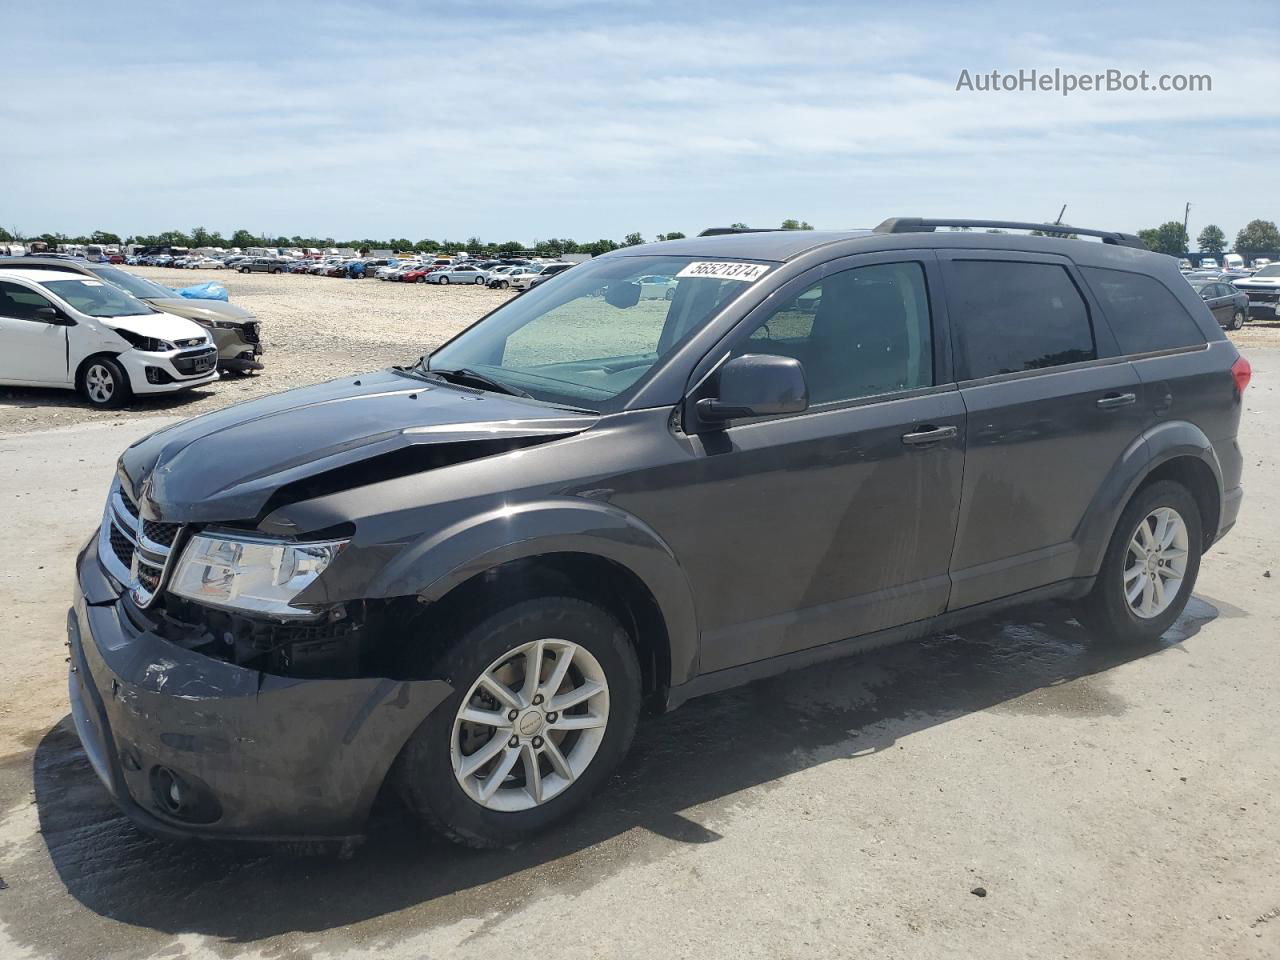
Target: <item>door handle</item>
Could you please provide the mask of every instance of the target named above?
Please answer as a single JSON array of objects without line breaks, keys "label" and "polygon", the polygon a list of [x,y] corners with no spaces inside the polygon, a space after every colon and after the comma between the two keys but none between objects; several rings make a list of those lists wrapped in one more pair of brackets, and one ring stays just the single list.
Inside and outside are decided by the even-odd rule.
[{"label": "door handle", "polygon": [[1110,393],[1096,401],[1097,407],[1104,410],[1114,409],[1131,405],[1136,402],[1136,395],[1133,393],[1126,393],[1120,394],[1114,393]]},{"label": "door handle", "polygon": [[959,429],[953,425],[939,427],[927,425],[916,431],[905,434],[900,438],[905,445],[925,445],[956,437]]}]

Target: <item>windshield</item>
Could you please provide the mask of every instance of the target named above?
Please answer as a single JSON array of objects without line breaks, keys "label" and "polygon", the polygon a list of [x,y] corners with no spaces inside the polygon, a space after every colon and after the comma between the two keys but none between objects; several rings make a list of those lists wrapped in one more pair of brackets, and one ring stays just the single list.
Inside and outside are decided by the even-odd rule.
[{"label": "windshield", "polygon": [[[541,400],[604,411],[621,408],[624,396],[658,363],[769,269],[768,265],[727,262],[708,263],[691,257],[653,256],[611,257],[585,263],[505,304],[428,357],[430,370],[470,369]],[[671,285],[642,284],[639,279],[657,274],[674,278]]]},{"label": "windshield", "polygon": [[171,289],[149,280],[111,267],[97,267],[91,268],[96,276],[126,291],[133,296],[141,299],[174,298],[177,294]]},{"label": "windshield", "polygon": [[91,317],[108,318],[149,314],[157,312],[129,294],[111,284],[85,278],[47,281],[42,284],[46,289],[60,297],[78,311]]},{"label": "windshield", "polygon": [[1274,264],[1263,267],[1252,275],[1258,277],[1275,277],[1280,276],[1280,264]]}]

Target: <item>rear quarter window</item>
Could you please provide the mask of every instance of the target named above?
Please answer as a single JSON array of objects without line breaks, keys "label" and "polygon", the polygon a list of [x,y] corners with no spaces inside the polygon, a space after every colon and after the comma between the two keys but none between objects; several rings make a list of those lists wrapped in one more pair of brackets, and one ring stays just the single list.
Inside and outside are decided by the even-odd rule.
[{"label": "rear quarter window", "polygon": [[953,328],[959,380],[976,379],[1013,372],[1046,368],[1096,359],[1096,350],[1088,308],[1066,268],[1056,264],[1010,261],[955,260],[944,263],[944,276]]},{"label": "rear quarter window", "polygon": [[[1206,341],[1195,320],[1169,289],[1160,281],[1147,275],[1104,268],[1082,267],[1081,271],[1105,312],[1123,354],[1136,354],[1202,344]],[[1210,295],[1219,295],[1216,284],[1212,286]]]}]

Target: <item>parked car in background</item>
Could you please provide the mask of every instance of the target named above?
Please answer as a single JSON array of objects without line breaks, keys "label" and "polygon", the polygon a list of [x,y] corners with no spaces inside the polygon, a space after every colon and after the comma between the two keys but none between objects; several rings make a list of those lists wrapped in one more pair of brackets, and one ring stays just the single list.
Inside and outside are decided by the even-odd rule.
[{"label": "parked car in background", "polygon": [[426,276],[434,270],[440,269],[431,265],[424,264],[415,267],[399,275],[398,279],[402,282],[409,283],[418,283],[423,282]]},{"label": "parked car in background", "polygon": [[251,273],[256,272],[278,274],[283,272],[287,262],[280,258],[264,257],[257,257],[240,261],[236,268],[240,273]]},{"label": "parked car in background", "polygon": [[1210,257],[1202,257],[1199,262],[1197,269],[1202,270],[1214,270],[1216,271],[1221,269],[1217,259]]},{"label": "parked car in background", "polygon": [[402,261],[393,267],[380,268],[377,275],[380,280],[391,281],[395,282],[403,279],[404,275],[414,270],[421,269],[422,263],[415,261]]},{"label": "parked car in background", "polygon": [[509,286],[509,274],[518,268],[514,265],[499,265],[488,269],[489,276],[487,282],[487,286],[491,288],[504,288]]},{"label": "parked car in background", "polygon": [[1250,266],[1250,271],[1255,271],[1271,264],[1272,261],[1269,258],[1261,257],[1255,259]]},{"label": "parked car in background", "polygon": [[70,269],[6,269],[0,270],[0,384],[75,389],[94,407],[122,407],[135,394],[168,393],[216,381],[218,352],[207,331],[191,321],[155,310],[113,285]]},{"label": "parked car in background", "polygon": [[126,259],[124,255],[117,253],[107,254],[106,259],[108,263],[118,265],[124,264]]},{"label": "parked car in background", "polygon": [[425,275],[426,282],[445,285],[453,283],[478,284],[484,284],[488,278],[487,272],[469,264],[462,263],[441,268]]},{"label": "parked car in background", "polygon": [[529,265],[516,266],[509,272],[498,276],[495,286],[500,289],[505,289],[514,287],[518,289],[517,285],[530,279],[539,272],[537,268]]},{"label": "parked car in background", "polygon": [[1248,315],[1249,305],[1249,296],[1230,283],[1222,280],[1209,280],[1207,281],[1193,281],[1192,286],[1209,308],[1220,325],[1225,329],[1238,330],[1242,328]]},{"label": "parked car in background", "polygon": [[1275,320],[1280,312],[1280,264],[1272,264],[1263,267],[1247,278],[1234,281],[1235,288],[1247,294],[1249,305],[1248,309],[1250,318]]},{"label": "parked car in background", "polygon": [[641,288],[640,293],[641,299],[661,299],[672,300],[677,283],[673,277],[662,275],[654,275],[639,278]]},{"label": "parked car in background", "polygon": [[184,298],[171,288],[109,265],[76,261],[61,263],[45,261],[35,258],[17,258],[0,262],[0,280],[7,269],[49,269],[72,270],[90,278],[110,283],[157,310],[196,322],[208,330],[218,351],[218,368],[222,370],[247,374],[264,368],[261,359],[264,352],[260,322],[251,311],[226,301]]},{"label": "parked car in background", "polygon": [[568,269],[571,264],[543,263],[528,266],[522,271],[513,272],[509,277],[512,288],[523,291],[532,288],[539,279],[547,276],[546,271],[554,267],[558,270]]},{"label": "parked car in background", "polygon": [[538,286],[552,278],[570,269],[575,264],[555,262],[544,265],[543,269],[530,281],[526,289],[532,289]]},{"label": "parked car in background", "polygon": [[223,261],[213,257],[202,257],[188,261],[187,269],[199,269],[218,270],[225,269],[225,264]]},{"label": "parked car in background", "polygon": [[1231,271],[1239,271],[1243,272],[1245,269],[1245,262],[1241,255],[1233,253],[1224,254],[1223,263],[1224,269]]}]

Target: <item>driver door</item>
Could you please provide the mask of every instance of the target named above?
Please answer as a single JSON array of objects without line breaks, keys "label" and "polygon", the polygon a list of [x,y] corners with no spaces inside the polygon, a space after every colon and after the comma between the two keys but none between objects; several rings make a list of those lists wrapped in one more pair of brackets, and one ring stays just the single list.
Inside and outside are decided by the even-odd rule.
[{"label": "driver door", "polygon": [[53,304],[42,295],[13,281],[0,281],[0,380],[12,383],[65,386],[72,382],[68,364],[68,327],[34,316],[38,308],[54,308]]}]

